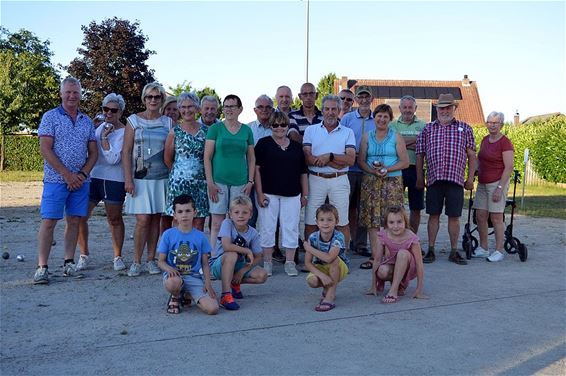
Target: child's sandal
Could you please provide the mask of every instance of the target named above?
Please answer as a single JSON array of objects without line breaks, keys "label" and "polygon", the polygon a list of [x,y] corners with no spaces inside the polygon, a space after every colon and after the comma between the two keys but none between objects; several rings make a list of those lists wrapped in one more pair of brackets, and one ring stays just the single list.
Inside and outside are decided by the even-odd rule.
[{"label": "child's sandal", "polygon": [[181,297],[181,305],[185,307],[189,307],[191,305],[192,301],[192,297],[190,294],[186,293],[184,293]]},{"label": "child's sandal", "polygon": [[172,314],[179,314],[181,311],[180,306],[180,302],[179,298],[174,296],[171,294],[168,300],[167,305],[167,313]]}]

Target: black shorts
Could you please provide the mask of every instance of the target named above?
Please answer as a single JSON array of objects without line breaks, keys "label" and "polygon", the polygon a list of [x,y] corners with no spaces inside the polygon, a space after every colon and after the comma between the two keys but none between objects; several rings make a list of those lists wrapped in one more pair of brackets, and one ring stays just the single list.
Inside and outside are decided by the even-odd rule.
[{"label": "black shorts", "polygon": [[424,190],[419,190],[415,188],[417,175],[416,174],[416,165],[411,165],[402,171],[403,183],[404,187],[408,187],[408,196],[409,206],[410,210],[420,210],[424,209]]},{"label": "black shorts", "polygon": [[359,208],[360,200],[360,196],[363,173],[361,172],[348,172],[348,177],[350,185],[349,204],[349,208]]},{"label": "black shorts", "polygon": [[125,182],[120,182],[95,178],[92,178],[90,185],[89,201],[96,204],[101,201],[102,201],[108,204],[113,204],[120,205],[124,203],[126,194],[125,189]]},{"label": "black shorts", "polygon": [[445,214],[449,217],[460,217],[462,212],[464,197],[463,187],[453,182],[447,181],[436,181],[432,186],[427,187],[426,196],[426,213],[430,215],[441,215],[443,206],[445,207]]}]

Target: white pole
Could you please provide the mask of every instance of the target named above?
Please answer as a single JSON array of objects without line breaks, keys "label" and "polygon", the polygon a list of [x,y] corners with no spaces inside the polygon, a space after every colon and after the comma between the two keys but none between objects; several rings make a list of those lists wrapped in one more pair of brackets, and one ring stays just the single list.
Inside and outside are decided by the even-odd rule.
[{"label": "white pole", "polygon": [[522,183],[522,188],[521,205],[521,209],[525,208],[524,207],[525,186],[526,182],[526,173],[527,165],[529,158],[529,149],[525,147],[524,154],[524,167]]},{"label": "white pole", "polygon": [[308,75],[309,77],[309,12],[310,4],[309,0],[306,0],[306,28],[305,32],[306,44],[306,53],[305,78],[305,82],[309,82]]}]

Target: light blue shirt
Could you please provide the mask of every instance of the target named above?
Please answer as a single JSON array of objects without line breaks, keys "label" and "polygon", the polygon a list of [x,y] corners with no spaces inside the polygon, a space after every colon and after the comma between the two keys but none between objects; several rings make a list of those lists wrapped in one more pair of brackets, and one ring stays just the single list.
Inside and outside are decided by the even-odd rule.
[{"label": "light blue shirt", "polygon": [[[340,123],[342,125],[351,129],[354,133],[355,138],[356,142],[356,156],[359,152],[360,144],[363,135],[375,129],[375,125],[373,116],[370,110],[369,116],[365,118],[360,114],[359,110],[352,111],[344,115]],[[350,167],[349,171],[354,172],[362,172],[356,160],[355,164],[351,167]]]},{"label": "light blue shirt", "polygon": [[272,130],[270,127],[266,127],[259,122],[259,120],[251,121],[248,125],[252,130],[254,141],[254,147],[260,139],[264,137],[271,136],[272,134]]}]

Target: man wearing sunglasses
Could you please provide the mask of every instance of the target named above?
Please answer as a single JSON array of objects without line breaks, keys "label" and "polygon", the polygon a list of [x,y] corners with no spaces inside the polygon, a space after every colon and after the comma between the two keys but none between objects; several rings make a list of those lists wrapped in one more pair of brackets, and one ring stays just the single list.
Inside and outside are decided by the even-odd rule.
[{"label": "man wearing sunglasses", "polygon": [[339,117],[341,120],[345,115],[353,110],[354,97],[354,93],[351,90],[347,89],[342,89],[338,95],[342,101],[342,105]]},{"label": "man wearing sunglasses", "polygon": [[349,209],[349,224],[352,241],[350,245],[351,250],[356,253],[365,257],[370,257],[372,253],[368,250],[367,239],[367,229],[358,225],[358,220],[360,209],[360,195],[363,172],[357,162],[357,155],[359,151],[360,143],[363,135],[375,129],[375,125],[371,110],[371,105],[373,98],[370,88],[364,84],[356,88],[356,94],[355,99],[359,109],[350,112],[344,115],[340,123],[345,127],[352,129],[356,142],[356,163],[349,169],[348,176],[350,184]]},{"label": "man wearing sunglasses", "polygon": [[313,124],[320,124],[323,120],[323,116],[320,110],[316,107],[315,103],[318,97],[318,93],[315,87],[312,83],[304,83],[301,87],[300,92],[298,95],[302,103],[302,104],[299,110],[292,111],[289,115],[290,121],[289,138],[302,144],[304,132],[307,127]]}]

